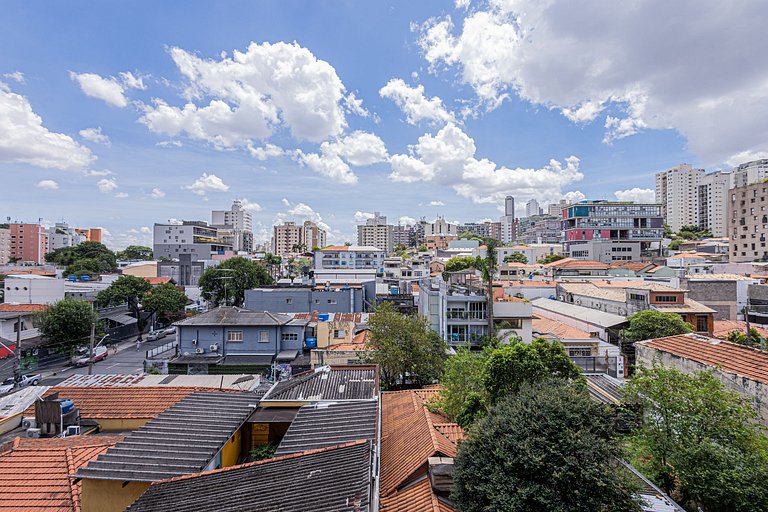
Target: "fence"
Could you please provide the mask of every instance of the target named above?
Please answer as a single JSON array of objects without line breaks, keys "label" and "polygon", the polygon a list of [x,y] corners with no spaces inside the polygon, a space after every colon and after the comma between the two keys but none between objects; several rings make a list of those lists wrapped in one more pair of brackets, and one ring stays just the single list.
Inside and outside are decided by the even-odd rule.
[{"label": "fence", "polygon": [[617,358],[615,357],[608,357],[574,356],[570,359],[585,372],[589,373],[593,373],[597,372],[602,373],[606,373],[613,377],[618,377]]},{"label": "fence", "polygon": [[146,359],[151,359],[162,353],[175,349],[178,345],[178,340],[175,340],[165,344],[146,351]]}]

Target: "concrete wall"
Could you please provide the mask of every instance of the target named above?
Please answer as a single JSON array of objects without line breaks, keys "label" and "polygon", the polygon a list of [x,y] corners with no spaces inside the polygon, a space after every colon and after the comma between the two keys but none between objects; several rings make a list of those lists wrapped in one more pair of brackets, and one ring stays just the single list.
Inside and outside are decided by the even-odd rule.
[{"label": "concrete wall", "polygon": [[713,374],[729,389],[752,401],[757,410],[760,421],[763,425],[768,426],[768,385],[751,379],[722,371],[687,358],[682,357],[645,346],[641,344],[636,344],[636,362],[650,368],[655,360],[664,367],[673,368],[686,373],[691,374],[697,371],[708,370],[714,370]]},{"label": "concrete wall", "polygon": [[258,289],[246,290],[244,308],[255,311],[268,311],[276,313],[295,313],[317,311],[321,313],[343,313],[360,312],[364,311],[363,290],[359,288],[351,288],[329,291],[313,290],[309,288],[275,288],[273,289]]},{"label": "concrete wall", "polygon": [[5,295],[4,301],[8,303],[31,304],[52,304],[64,298],[65,286],[64,280],[53,278],[34,276],[29,277],[25,276],[7,276],[3,284]]},{"label": "concrete wall", "polygon": [[682,285],[689,290],[688,297],[716,310],[715,316],[715,320],[737,320],[738,311],[737,296],[737,281],[704,281],[696,279],[691,279]]}]

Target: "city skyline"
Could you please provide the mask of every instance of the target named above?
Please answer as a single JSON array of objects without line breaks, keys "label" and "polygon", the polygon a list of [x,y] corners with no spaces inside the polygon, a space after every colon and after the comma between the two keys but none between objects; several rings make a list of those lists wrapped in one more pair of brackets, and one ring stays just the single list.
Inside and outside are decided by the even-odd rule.
[{"label": "city skyline", "polygon": [[[210,220],[210,210],[226,208],[240,198],[252,214],[256,242],[268,242],[274,222],[312,220],[327,227],[329,242],[355,241],[356,225],[380,210],[395,225],[401,216],[464,222],[500,218],[505,195],[515,196],[518,218],[531,198],[543,206],[562,198],[652,200],[655,173],[683,163],[715,172],[765,155],[768,125],[764,120],[766,57],[746,38],[734,38],[711,28],[725,24],[744,34],[756,29],[767,7],[738,5],[726,12],[694,8],[692,2],[663,7],[666,25],[657,25],[660,6],[641,2],[629,23],[624,12],[589,2],[576,14],[568,4],[546,8],[520,1],[513,13],[501,4],[458,1],[454,7],[445,3],[335,4],[233,3],[224,8],[196,1],[179,7],[138,3],[130,12],[104,5],[53,6],[38,1],[5,8],[0,41],[7,50],[0,59],[0,172],[5,178],[2,218],[104,227],[104,242],[116,249],[132,243],[151,245],[151,225],[173,219]],[[677,27],[676,38],[656,37],[649,49],[647,33],[660,35],[668,27]],[[611,27],[594,34],[590,26],[616,27],[619,20],[628,28],[623,34]],[[490,51],[500,41],[505,43],[503,56]],[[691,45],[701,46],[694,59],[687,58]],[[649,64],[648,51],[666,57]],[[581,54],[580,66],[569,63]]]}]

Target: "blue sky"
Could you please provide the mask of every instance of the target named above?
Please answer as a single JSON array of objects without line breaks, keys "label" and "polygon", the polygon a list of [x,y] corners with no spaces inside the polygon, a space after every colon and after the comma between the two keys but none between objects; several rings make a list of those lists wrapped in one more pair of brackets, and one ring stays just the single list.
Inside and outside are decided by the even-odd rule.
[{"label": "blue sky", "polygon": [[735,2],[726,10],[713,3],[640,1],[627,8],[623,3],[589,0],[576,10],[571,2],[505,1],[476,2],[460,0],[455,3],[430,1],[376,2],[351,1],[197,2],[11,2],[5,4],[0,24],[0,171],[3,181],[1,217],[105,227],[111,247],[152,242],[147,228],[170,219],[210,219],[210,209],[227,208],[235,198],[245,199],[255,218],[257,240],[267,241],[272,224],[285,219],[314,219],[327,225],[331,242],[352,241],[356,223],[378,210],[394,221],[443,215],[450,220],[467,221],[498,217],[503,196],[513,194],[521,208],[532,196],[543,204],[563,198],[652,199],[653,173],[683,162],[718,169],[767,154],[768,146],[768,58],[753,38],[734,34],[760,34],[767,10],[763,2]]}]

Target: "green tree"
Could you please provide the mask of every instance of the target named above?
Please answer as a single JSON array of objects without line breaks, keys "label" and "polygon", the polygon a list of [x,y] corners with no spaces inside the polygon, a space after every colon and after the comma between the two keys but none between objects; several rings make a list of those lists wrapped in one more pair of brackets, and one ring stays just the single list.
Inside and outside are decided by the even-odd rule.
[{"label": "green tree", "polygon": [[526,256],[521,253],[512,253],[512,254],[504,257],[504,263],[511,263],[509,262],[517,263],[528,264],[528,260]]},{"label": "green tree", "polygon": [[524,385],[518,394],[504,398],[478,425],[460,446],[455,462],[453,497],[459,511],[466,512],[617,512],[641,511],[636,487],[616,458],[623,455],[614,431],[612,418],[605,406],[593,402],[582,388],[558,379]]},{"label": "green tree", "polygon": [[483,384],[483,373],[488,356],[487,351],[472,351],[465,347],[458,347],[455,354],[448,357],[445,363],[444,370],[440,380],[441,390],[436,405],[444,413],[466,429],[470,427],[478,417],[485,413],[488,401],[487,393]]},{"label": "green tree", "polygon": [[490,237],[486,243],[486,253],[484,257],[478,256],[476,260],[476,267],[481,273],[482,280],[486,287],[487,327],[487,332],[490,337],[494,332],[493,298],[493,281],[496,275],[497,267],[497,256],[496,249],[498,242]]},{"label": "green tree", "polygon": [[542,264],[547,264],[564,259],[565,259],[565,256],[558,254],[552,254],[544,257],[538,260],[537,263]]},{"label": "green tree", "polygon": [[97,297],[97,301],[100,305],[107,306],[119,305],[127,302],[129,310],[133,313],[137,320],[138,334],[138,340],[142,340],[142,333],[146,324],[146,320],[141,313],[141,301],[146,293],[151,289],[150,284],[143,278],[129,275],[119,277],[107,288],[98,293]]},{"label": "green tree", "polygon": [[678,250],[681,245],[684,241],[683,239],[679,238],[675,238],[673,239],[672,239],[668,247],[671,250]]},{"label": "green tree", "polygon": [[132,245],[127,247],[122,251],[117,252],[117,260],[153,260],[153,250],[149,247]]},{"label": "green tree", "polygon": [[150,289],[140,300],[144,310],[155,313],[158,317],[168,321],[179,319],[184,316],[184,308],[188,301],[187,296],[171,283],[164,283]]},{"label": "green tree", "polygon": [[729,390],[708,370],[689,374],[655,365],[651,368],[641,368],[625,388],[624,400],[628,406],[640,407],[642,424],[631,435],[630,444],[640,470],[653,479],[666,491],[681,497],[682,502],[702,507],[706,512],[768,511],[768,441],[761,427],[756,423],[757,413],[748,400]]},{"label": "green tree", "polygon": [[273,280],[276,280],[279,274],[282,263],[282,259],[281,257],[271,253],[266,253],[263,259],[262,258],[262,263],[266,268],[269,274]]},{"label": "green tree", "polygon": [[580,369],[573,363],[561,343],[538,338],[529,344],[517,341],[501,346],[490,353],[483,372],[483,384],[488,394],[488,398],[491,405],[508,395],[517,393],[524,384],[544,380],[553,377],[578,381],[582,380]]},{"label": "green tree", "polygon": [[426,319],[418,316],[400,314],[390,303],[386,302],[376,308],[375,313],[368,319],[371,332],[364,357],[368,362],[380,365],[380,373],[384,386],[390,390],[400,385],[412,385],[416,387],[431,383],[441,375],[446,357],[447,343],[440,336],[429,328]]},{"label": "green tree", "polygon": [[728,333],[727,340],[731,342],[754,347],[760,347],[762,342],[764,341],[759,332],[754,328],[750,328],[748,337],[746,333],[735,330]]},{"label": "green tree", "polygon": [[623,330],[622,334],[625,340],[632,342],[669,336],[688,333],[692,332],[692,326],[684,321],[680,315],[673,313],[660,312],[652,310],[645,310],[634,314],[628,318],[629,324],[628,328]]},{"label": "green tree", "polygon": [[227,260],[215,267],[208,267],[201,276],[198,283],[202,293],[202,297],[218,306],[223,305],[230,305],[240,307],[244,304],[245,291],[252,288],[273,284],[275,282],[262,265],[243,257],[235,257]]},{"label": "green tree", "polygon": [[69,266],[80,260],[87,259],[93,259],[99,261],[99,267],[98,272],[104,273],[116,271],[116,255],[102,244],[97,242],[87,241],[73,247],[60,248],[46,254],[46,261],[52,263],[63,266]]},{"label": "green tree", "polygon": [[426,245],[423,244],[418,247],[418,252],[426,252],[428,249]]},{"label": "green tree", "polygon": [[681,227],[678,233],[678,237],[687,240],[697,240],[703,238],[712,237],[712,233],[708,229],[693,225],[687,225]]},{"label": "green tree", "polygon": [[476,268],[477,262],[477,258],[468,256],[458,256],[450,258],[446,263],[445,266],[445,272],[457,272],[471,268]]},{"label": "green tree", "polygon": [[98,315],[88,301],[69,299],[63,299],[48,307],[37,315],[36,321],[41,335],[47,346],[58,352],[67,353],[80,346],[87,344],[92,324],[98,324]]},{"label": "green tree", "polygon": [[91,258],[86,258],[77,260],[67,266],[63,273],[64,278],[71,275],[79,277],[84,275],[91,276],[100,272],[102,267],[98,259]]}]

